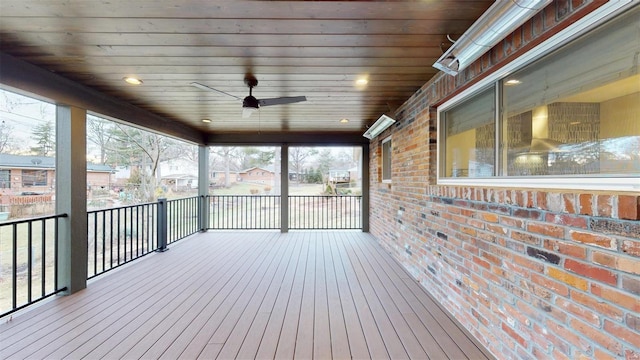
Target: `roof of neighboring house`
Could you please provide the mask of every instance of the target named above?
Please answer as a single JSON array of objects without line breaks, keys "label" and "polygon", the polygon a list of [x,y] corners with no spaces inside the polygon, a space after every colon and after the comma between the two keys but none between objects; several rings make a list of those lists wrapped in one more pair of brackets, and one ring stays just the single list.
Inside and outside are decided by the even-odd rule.
[{"label": "roof of neighboring house", "polygon": [[246,169],[239,172],[240,173],[247,173],[254,170],[261,170],[266,171],[271,173],[275,173],[274,172],[272,169],[268,169],[260,167],[253,167]]},{"label": "roof of neighboring house", "polygon": [[172,174],[170,175],[162,176],[163,181],[164,180],[177,179],[175,180],[185,179],[189,179],[194,180],[192,179],[197,179],[198,177],[193,175],[187,174]]},{"label": "roof of neighboring house", "polygon": [[[221,169],[215,168],[217,169],[210,169],[210,172],[221,173],[225,173],[226,171],[225,169]],[[229,170],[230,175],[231,174],[235,174],[239,173],[239,171],[233,170]]]},{"label": "roof of neighboring house", "polygon": [[[0,154],[0,168],[13,168],[36,169],[48,169],[55,170],[55,157],[26,155]],[[115,170],[107,165],[87,163],[87,171],[92,172],[112,172]]]}]

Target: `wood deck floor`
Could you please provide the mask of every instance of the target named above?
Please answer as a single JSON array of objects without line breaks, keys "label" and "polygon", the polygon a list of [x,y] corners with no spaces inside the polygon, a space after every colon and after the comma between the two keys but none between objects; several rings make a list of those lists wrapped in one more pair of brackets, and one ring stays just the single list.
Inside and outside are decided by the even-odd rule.
[{"label": "wood deck floor", "polygon": [[0,325],[0,358],[56,359],[60,358],[153,359],[230,359],[235,358],[332,359],[484,359],[489,356],[437,306],[421,287],[381,248],[369,234],[353,231],[322,232],[212,232],[195,235],[176,244],[168,252],[154,254],[92,281],[86,289],[71,296],[58,297],[17,316],[11,322]]}]

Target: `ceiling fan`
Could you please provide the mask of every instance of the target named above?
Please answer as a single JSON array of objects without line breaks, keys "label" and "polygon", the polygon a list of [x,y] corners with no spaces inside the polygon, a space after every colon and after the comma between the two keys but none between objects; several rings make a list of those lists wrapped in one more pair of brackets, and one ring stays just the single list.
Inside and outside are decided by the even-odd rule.
[{"label": "ceiling fan", "polygon": [[289,104],[306,101],[306,96],[283,97],[264,99],[257,99],[252,94],[252,89],[258,85],[258,80],[253,74],[246,74],[244,80],[245,84],[249,87],[249,95],[243,99],[239,97],[221,90],[196,82],[192,82],[189,84],[200,89],[210,91],[214,91],[243,101],[243,118],[247,118],[255,110],[263,106],[267,106]]}]

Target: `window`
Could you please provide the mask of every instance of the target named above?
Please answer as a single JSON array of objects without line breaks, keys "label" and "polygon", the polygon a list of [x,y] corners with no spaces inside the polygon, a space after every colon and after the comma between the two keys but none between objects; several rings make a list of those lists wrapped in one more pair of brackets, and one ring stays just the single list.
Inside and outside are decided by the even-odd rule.
[{"label": "window", "polygon": [[391,169],[392,149],[392,145],[391,136],[382,141],[382,182],[391,182]]},{"label": "window", "polygon": [[0,188],[11,188],[11,171],[9,170],[0,170]]},{"label": "window", "polygon": [[637,55],[640,51],[640,40],[637,36],[637,19],[640,14],[640,6],[537,60],[499,79],[493,78],[481,88],[477,87],[439,108],[439,181],[445,183],[465,180],[455,178],[484,178],[496,182],[495,177],[509,178],[509,183],[547,187],[609,189],[613,188],[634,189],[640,186],[640,80]]},{"label": "window", "polygon": [[22,170],[22,187],[41,186],[47,186],[47,170]]},{"label": "window", "polygon": [[445,151],[445,174],[449,177],[484,177],[493,175],[495,164],[495,92],[493,87],[483,91],[470,99],[443,114],[444,123]]}]

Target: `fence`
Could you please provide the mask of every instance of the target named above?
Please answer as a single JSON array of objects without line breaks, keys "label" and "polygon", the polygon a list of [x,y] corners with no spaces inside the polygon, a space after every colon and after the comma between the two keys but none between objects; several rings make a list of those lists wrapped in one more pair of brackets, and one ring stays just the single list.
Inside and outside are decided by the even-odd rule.
[{"label": "fence", "polygon": [[16,311],[66,289],[59,287],[57,275],[58,271],[58,227],[60,219],[68,215],[60,214],[0,223],[0,317]]}]

